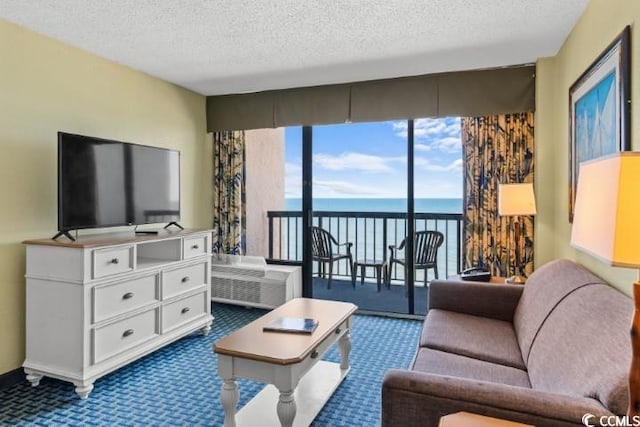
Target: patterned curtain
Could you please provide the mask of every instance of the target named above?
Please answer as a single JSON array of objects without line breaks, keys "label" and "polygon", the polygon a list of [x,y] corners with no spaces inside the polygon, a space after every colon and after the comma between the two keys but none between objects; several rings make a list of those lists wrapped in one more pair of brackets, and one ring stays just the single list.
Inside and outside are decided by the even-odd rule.
[{"label": "patterned curtain", "polygon": [[518,216],[522,226],[519,248],[515,248],[514,227],[514,216],[498,216],[498,184],[534,182],[534,112],[461,119],[463,148],[464,170],[464,256],[465,268],[478,265],[488,267],[493,275],[509,277],[515,274],[515,250],[519,251],[521,261],[524,266],[524,273],[527,277],[533,270],[533,216]]},{"label": "patterned curtain", "polygon": [[245,186],[245,131],[222,131],[213,133],[213,169],[214,173],[213,192],[213,249],[214,253],[239,254],[244,254],[246,250],[246,219]]}]

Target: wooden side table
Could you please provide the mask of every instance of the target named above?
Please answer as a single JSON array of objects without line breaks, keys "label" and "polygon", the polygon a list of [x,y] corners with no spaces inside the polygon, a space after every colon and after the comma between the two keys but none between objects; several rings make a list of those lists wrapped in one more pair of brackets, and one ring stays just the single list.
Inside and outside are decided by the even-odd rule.
[{"label": "wooden side table", "polygon": [[471,413],[465,412],[460,412],[452,414],[441,417],[439,424],[439,427],[534,427],[533,425],[520,423]]}]

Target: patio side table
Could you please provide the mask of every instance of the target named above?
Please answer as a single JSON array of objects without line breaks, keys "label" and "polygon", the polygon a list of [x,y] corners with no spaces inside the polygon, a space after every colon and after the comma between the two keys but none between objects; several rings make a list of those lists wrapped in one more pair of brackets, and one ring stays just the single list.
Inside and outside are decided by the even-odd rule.
[{"label": "patio side table", "polygon": [[366,267],[371,267],[375,268],[376,272],[377,286],[377,291],[380,293],[382,281],[387,284],[388,264],[388,260],[367,259],[362,260],[357,260],[354,264],[352,278],[352,284],[355,285],[356,276],[358,267],[360,267],[361,284],[364,284],[364,280],[366,271]]}]

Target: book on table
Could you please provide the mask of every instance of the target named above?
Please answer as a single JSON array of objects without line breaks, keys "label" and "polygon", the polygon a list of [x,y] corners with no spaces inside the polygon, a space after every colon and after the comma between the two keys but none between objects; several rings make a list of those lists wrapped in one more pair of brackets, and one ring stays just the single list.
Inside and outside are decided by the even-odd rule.
[{"label": "book on table", "polygon": [[263,327],[263,331],[270,332],[280,332],[293,333],[310,334],[318,327],[318,320],[311,318],[289,317],[280,317]]}]

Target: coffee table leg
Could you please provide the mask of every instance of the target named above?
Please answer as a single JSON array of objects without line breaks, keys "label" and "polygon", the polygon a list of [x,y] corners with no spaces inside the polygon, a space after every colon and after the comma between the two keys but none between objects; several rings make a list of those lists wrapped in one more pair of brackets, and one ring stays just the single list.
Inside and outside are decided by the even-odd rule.
[{"label": "coffee table leg", "polygon": [[224,411],[225,416],[224,419],[224,427],[236,427],[235,417],[236,407],[239,400],[239,393],[237,385],[234,378],[223,380],[223,383],[221,391],[220,398]]},{"label": "coffee table leg", "polygon": [[340,368],[343,370],[349,369],[350,366],[349,361],[349,355],[351,348],[351,341],[349,332],[347,331],[338,341],[338,345],[341,358]]},{"label": "coffee table leg", "polygon": [[296,415],[296,411],[297,409],[293,390],[285,391],[280,390],[280,394],[279,399],[277,405],[277,413],[280,423],[282,427],[290,427],[293,425],[293,421]]}]

